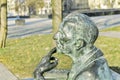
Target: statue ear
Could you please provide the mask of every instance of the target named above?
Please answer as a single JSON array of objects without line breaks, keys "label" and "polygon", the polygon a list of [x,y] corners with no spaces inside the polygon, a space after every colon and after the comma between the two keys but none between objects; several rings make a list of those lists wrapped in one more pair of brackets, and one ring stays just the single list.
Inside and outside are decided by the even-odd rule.
[{"label": "statue ear", "polygon": [[75,45],[78,50],[86,46],[86,44],[84,40],[83,39],[79,39],[77,40]]}]

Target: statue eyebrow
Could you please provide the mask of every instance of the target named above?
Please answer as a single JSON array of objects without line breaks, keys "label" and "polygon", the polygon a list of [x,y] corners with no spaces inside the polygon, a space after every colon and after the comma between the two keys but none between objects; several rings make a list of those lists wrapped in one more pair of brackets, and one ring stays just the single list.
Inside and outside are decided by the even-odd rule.
[{"label": "statue eyebrow", "polygon": [[65,33],[59,30],[58,32],[65,36],[66,36]]},{"label": "statue eyebrow", "polygon": [[57,31],[62,34],[63,39],[68,38],[66,39],[70,39],[69,36],[66,35],[63,30],[61,31]]}]

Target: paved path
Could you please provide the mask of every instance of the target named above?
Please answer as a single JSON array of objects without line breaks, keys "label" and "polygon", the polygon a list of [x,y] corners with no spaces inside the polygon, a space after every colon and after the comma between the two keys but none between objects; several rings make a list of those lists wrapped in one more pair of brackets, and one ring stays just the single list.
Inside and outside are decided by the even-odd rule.
[{"label": "paved path", "polygon": [[6,37],[11,38],[20,38],[32,35],[41,34],[47,34],[51,33],[52,29],[52,23],[51,25],[52,21],[53,20],[46,18],[31,18],[29,19],[25,19],[25,25],[15,25],[15,19],[8,19],[8,36]]},{"label": "paved path", "polygon": [[110,31],[106,32],[100,32],[99,36],[100,34],[100,36],[104,36],[116,38],[120,38],[120,32]]},{"label": "paved path", "polygon": [[[116,15],[113,15],[105,16],[91,17],[91,18],[95,23],[98,27],[100,29],[102,29],[115,26],[120,26],[120,14]],[[120,32],[108,31],[110,32],[100,32],[99,36],[100,34],[100,36],[104,36],[116,38],[120,38]]]},{"label": "paved path", "polygon": [[[15,25],[15,19],[8,19],[8,38],[20,38],[32,35],[41,34],[47,34],[51,33],[52,29],[52,20],[50,19],[44,18],[40,19],[42,18],[32,18],[28,19],[25,19],[26,22],[25,25],[20,26],[22,25],[17,26],[19,25]],[[120,25],[120,14],[118,15],[113,15],[105,16],[91,17],[91,19],[95,22],[99,29],[102,29],[107,27],[116,26]]]},{"label": "paved path", "polygon": [[[67,79],[67,74],[65,73],[52,73],[51,72],[50,77],[52,77],[45,80],[56,80],[56,76],[57,78],[57,79],[63,80]],[[115,80],[120,80],[120,74],[117,73],[112,70],[111,71],[112,75],[114,79]],[[34,80],[34,78],[27,78],[25,79],[21,79],[24,80]],[[62,75],[62,79],[61,78]],[[58,76],[59,75],[61,76]]]},{"label": "paved path", "polygon": [[18,78],[13,75],[4,65],[0,63],[0,80],[18,80]]},{"label": "paved path", "polygon": [[99,29],[101,29],[114,26],[120,26],[120,14],[116,15],[113,15],[103,16],[91,17],[91,19],[95,22]]}]

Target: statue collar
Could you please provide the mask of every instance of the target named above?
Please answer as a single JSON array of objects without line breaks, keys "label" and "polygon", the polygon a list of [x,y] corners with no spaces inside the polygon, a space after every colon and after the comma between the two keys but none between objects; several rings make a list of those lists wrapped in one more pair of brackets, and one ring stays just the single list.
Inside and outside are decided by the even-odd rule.
[{"label": "statue collar", "polygon": [[101,49],[98,49],[95,47],[87,53],[80,57],[80,59],[79,59],[73,63],[72,69],[73,67],[73,73],[75,69],[80,71],[76,72],[74,76],[73,77],[74,80],[77,80],[75,78],[83,71],[90,66],[91,66],[95,63],[94,62],[100,59],[104,59],[103,55],[100,50]]},{"label": "statue collar", "polygon": [[83,55],[73,63],[79,63],[77,62],[81,63],[81,65],[85,63],[88,63],[94,60],[97,60],[95,59],[103,56],[103,55],[100,50],[101,49],[99,49],[95,47],[94,48]]}]

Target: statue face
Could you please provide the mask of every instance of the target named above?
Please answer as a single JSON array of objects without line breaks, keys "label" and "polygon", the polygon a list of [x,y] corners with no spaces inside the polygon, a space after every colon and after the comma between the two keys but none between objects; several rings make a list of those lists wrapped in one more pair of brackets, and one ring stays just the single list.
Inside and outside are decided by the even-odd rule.
[{"label": "statue face", "polygon": [[86,16],[82,15],[83,14],[79,14],[77,15],[71,15],[69,16],[65,19],[63,21],[60,26],[58,31],[54,37],[54,38],[56,41],[57,51],[61,53],[63,53],[72,57],[72,56],[76,57],[74,56],[79,56],[83,54],[84,53],[82,53],[85,47],[87,47],[88,44],[90,48],[91,45],[91,48],[97,38],[98,34],[98,30],[94,23]]},{"label": "statue face", "polygon": [[74,33],[75,31],[73,26],[75,26],[71,23],[67,22],[68,23],[61,24],[61,25],[58,32],[55,34],[54,38],[56,41],[57,51],[61,53],[63,53],[67,55],[71,54],[71,52],[72,54],[75,49],[75,42]]}]

